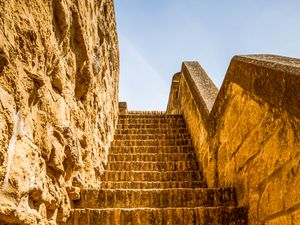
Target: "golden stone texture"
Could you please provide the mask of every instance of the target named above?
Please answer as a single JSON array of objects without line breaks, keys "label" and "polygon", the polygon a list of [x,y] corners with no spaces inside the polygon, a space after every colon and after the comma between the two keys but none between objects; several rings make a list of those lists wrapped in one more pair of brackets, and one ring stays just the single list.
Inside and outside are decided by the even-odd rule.
[{"label": "golden stone texture", "polygon": [[[200,164],[209,187],[222,187],[235,186],[237,191],[238,206],[248,206],[248,224],[299,224],[300,196],[299,198],[300,185],[299,181],[300,147],[300,60],[270,55],[254,55],[252,56],[238,56],[233,58],[219,93],[215,92],[215,88],[201,67],[194,62],[187,62],[183,64],[179,87],[176,91],[171,88],[171,92],[179,92],[177,99],[178,105],[174,99],[170,99],[167,112],[172,113],[172,110],[183,114],[186,121],[195,146]],[[196,79],[204,81],[200,82]]]},{"label": "golden stone texture", "polygon": [[99,0],[80,1],[62,0],[44,1],[40,0],[24,1],[10,1],[0,0],[0,190],[0,224],[63,224],[70,215],[71,201],[79,198],[80,188],[98,186],[100,176],[107,158],[108,149],[113,136],[117,118],[118,106],[119,54],[113,3],[112,0]]},{"label": "golden stone texture", "polygon": [[81,189],[81,200],[74,200],[72,215],[67,224],[102,225],[144,224],[151,225],[186,224],[200,225],[205,224],[215,225],[220,224],[226,225],[233,224],[243,225],[247,223],[246,208],[236,206],[236,196],[234,188],[207,188],[194,153],[194,149],[182,115],[169,115],[158,113],[144,112],[134,113],[120,109],[122,113],[119,117],[116,133],[111,147],[105,172],[101,177],[101,185],[97,188]]},{"label": "golden stone texture", "polygon": [[[117,128],[118,107],[119,56],[113,0],[94,0],[10,1],[0,0],[0,224],[56,225],[63,224],[247,224],[244,210],[248,208],[248,224],[300,224],[300,60],[270,55],[237,56],[232,59],[223,84],[219,92],[200,65],[195,62],[183,62],[182,71],[174,76],[166,115],[160,112],[152,112],[145,115],[140,112],[128,112],[125,102],[120,105],[120,120]],[[169,114],[181,114],[176,117]]]}]

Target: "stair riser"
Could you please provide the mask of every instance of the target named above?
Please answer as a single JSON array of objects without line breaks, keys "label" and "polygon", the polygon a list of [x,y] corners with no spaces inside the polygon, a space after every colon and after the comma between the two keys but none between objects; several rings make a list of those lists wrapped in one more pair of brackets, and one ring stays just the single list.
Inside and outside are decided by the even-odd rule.
[{"label": "stair riser", "polygon": [[195,159],[195,158],[194,154],[184,154],[186,153],[179,154],[181,153],[175,154],[157,154],[153,153],[155,154],[109,154],[108,156],[108,160],[109,162],[114,161],[158,161],[190,161]]},{"label": "stair riser", "polygon": [[119,124],[138,124],[142,123],[146,124],[150,123],[155,124],[153,123],[164,124],[184,124],[185,122],[183,118],[119,118],[118,123]]},{"label": "stair riser", "polygon": [[183,118],[183,116],[181,115],[174,115],[158,114],[154,115],[156,114],[128,114],[126,115],[119,115],[119,119],[123,119],[140,118],[144,118],[148,119],[155,118],[163,118],[161,119],[168,118]]},{"label": "stair riser", "polygon": [[192,209],[188,208],[184,208],[150,209],[136,209],[132,210],[122,209],[109,209],[95,210],[91,209],[81,210],[72,210],[71,217],[66,225],[130,225],[136,225],[247,225],[247,211],[242,208],[222,207],[214,208],[196,208]]},{"label": "stair riser", "polygon": [[117,171],[105,171],[103,175],[101,177],[101,181],[197,181],[202,180],[202,176],[201,176],[200,172],[168,172],[158,172],[154,171],[148,172],[142,172],[122,171],[123,172]]},{"label": "stair riser", "polygon": [[193,161],[178,161],[176,162],[111,162],[107,165],[105,169],[109,170],[130,171],[190,171],[194,171],[198,170],[197,162]]},{"label": "stair riser", "polygon": [[141,134],[126,134],[128,135],[121,134],[117,134],[114,136],[114,140],[163,140],[169,140],[186,139],[190,139],[190,138],[189,134],[159,134],[153,133],[155,134],[147,134],[149,135]]},{"label": "stair riser", "polygon": [[192,145],[192,141],[189,139],[162,139],[160,140],[117,140],[113,141],[112,145],[113,147],[118,146],[163,146],[167,145],[169,146],[188,145]]},{"label": "stair riser", "polygon": [[179,188],[203,188],[207,185],[203,182],[197,181],[194,182],[102,182],[99,187],[101,189],[154,189]]},{"label": "stair riser", "polygon": [[111,147],[109,151],[110,154],[124,153],[129,154],[144,154],[155,153],[164,154],[175,153],[173,154],[182,153],[193,153],[193,147],[189,146],[146,146],[148,147],[142,146],[121,147],[117,146],[119,147]]},{"label": "stair riser", "polygon": [[152,124],[119,124],[117,125],[117,129],[149,129],[147,128],[154,129],[161,129],[178,128],[185,129],[186,127],[186,125],[184,124],[155,124],[156,123]]},{"label": "stair riser", "polygon": [[130,110],[129,112],[128,110],[126,114],[122,114],[119,116],[168,116],[165,111],[146,111],[134,110]]},{"label": "stair riser", "polygon": [[73,202],[73,206],[78,209],[72,209],[71,218],[66,225],[176,225],[221,225],[247,225],[247,211],[243,208],[237,208],[234,188],[213,189],[207,188],[197,164],[191,139],[185,121],[181,115],[167,115],[161,112],[130,112],[125,115],[120,115],[113,143],[109,150],[108,163],[103,174],[100,178],[101,184],[95,189],[82,189],[81,194],[81,199]]},{"label": "stair riser", "polygon": [[167,129],[168,128],[160,129],[153,129],[149,128],[147,129],[118,129],[116,130],[116,134],[172,134],[170,135],[177,134],[188,134],[188,130],[185,128],[181,128],[177,129],[173,128]]},{"label": "stair riser", "polygon": [[146,207],[155,208],[178,207],[195,207],[204,206],[208,207],[219,206],[227,206],[235,204],[235,192],[231,189],[189,189],[145,190],[131,190],[109,189],[105,189],[101,190],[90,190],[82,191],[81,196],[81,201],[77,201],[74,206],[76,208],[127,208]]}]

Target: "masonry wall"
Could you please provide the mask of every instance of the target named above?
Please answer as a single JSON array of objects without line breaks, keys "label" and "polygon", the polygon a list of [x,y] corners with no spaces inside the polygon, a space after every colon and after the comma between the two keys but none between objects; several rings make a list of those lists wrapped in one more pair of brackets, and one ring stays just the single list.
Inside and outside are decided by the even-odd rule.
[{"label": "masonry wall", "polygon": [[[238,205],[248,207],[249,213],[249,224],[296,224],[300,222],[300,198],[298,193],[300,185],[300,175],[299,171],[300,161],[300,60],[268,55],[233,57],[222,86],[211,108],[210,109],[211,100],[207,96],[215,96],[204,91],[213,89],[212,85],[204,85],[190,78],[199,76],[206,80],[205,84],[210,84],[200,66],[194,71],[195,63],[183,63],[182,75],[178,98],[180,109],[186,120],[198,153],[198,158],[209,186],[235,186],[237,190]],[[198,90],[198,94],[192,91],[196,86]]]},{"label": "masonry wall", "polygon": [[8,1],[0,0],[0,190],[0,224],[63,224],[70,214],[71,200],[78,199],[80,188],[97,186],[107,158],[108,149],[113,136],[117,118],[118,104],[119,56],[113,0],[90,0],[86,1],[74,0],[60,0],[46,1],[40,0],[20,1],[14,0]]}]

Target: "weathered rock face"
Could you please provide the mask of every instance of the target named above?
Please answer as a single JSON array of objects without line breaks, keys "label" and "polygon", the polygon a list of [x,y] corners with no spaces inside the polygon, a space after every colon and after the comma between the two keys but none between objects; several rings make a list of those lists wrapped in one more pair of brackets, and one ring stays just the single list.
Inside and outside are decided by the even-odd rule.
[{"label": "weathered rock face", "polygon": [[40,0],[26,1],[8,1],[0,0],[0,224],[52,224],[63,223],[69,217],[71,200],[78,198],[79,188],[97,186],[103,166],[107,159],[107,153],[114,131],[117,117],[118,97],[119,55],[113,4],[113,0],[94,0],[82,1],[60,0],[44,1]]},{"label": "weathered rock face", "polygon": [[186,121],[198,154],[198,158],[209,187],[224,187],[232,186],[236,187],[239,206],[247,206],[249,224],[300,224],[300,198],[299,194],[300,180],[299,166],[300,160],[300,60],[277,56],[267,55],[256,55],[252,56],[238,56],[233,58],[226,75],[222,87],[218,93],[205,73],[197,63],[184,63],[182,69],[180,83],[176,90],[170,92],[178,92],[176,105],[174,99],[170,99],[168,107],[169,112],[177,111],[182,113]]}]

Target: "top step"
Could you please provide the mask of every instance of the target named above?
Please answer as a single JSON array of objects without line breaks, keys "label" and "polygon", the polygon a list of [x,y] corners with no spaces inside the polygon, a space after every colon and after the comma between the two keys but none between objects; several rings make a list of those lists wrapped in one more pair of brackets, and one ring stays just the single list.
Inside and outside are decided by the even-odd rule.
[{"label": "top step", "polygon": [[155,118],[175,118],[182,117],[182,115],[176,115],[166,114],[165,112],[155,111],[130,111],[126,114],[120,114],[119,117],[122,118]]},{"label": "top step", "polygon": [[166,114],[166,112],[162,111],[137,111],[131,110],[133,111],[127,111],[127,116],[128,114],[131,115],[159,115]]}]

